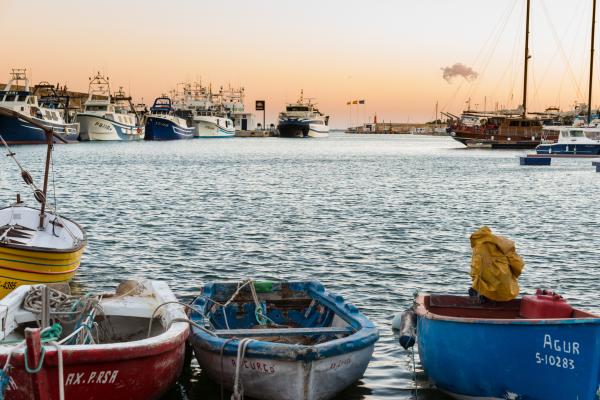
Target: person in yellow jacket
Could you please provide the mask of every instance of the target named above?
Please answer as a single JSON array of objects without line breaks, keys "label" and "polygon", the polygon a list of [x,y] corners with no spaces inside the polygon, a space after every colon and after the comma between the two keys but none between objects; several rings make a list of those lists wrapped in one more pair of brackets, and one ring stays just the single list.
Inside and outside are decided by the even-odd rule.
[{"label": "person in yellow jacket", "polygon": [[516,252],[514,242],[504,237],[492,234],[491,228],[484,226],[471,235],[470,240],[473,253],[472,256],[471,267],[472,289],[485,298],[495,301],[508,301],[516,298],[519,292],[519,285],[517,280],[524,268],[524,261]]}]

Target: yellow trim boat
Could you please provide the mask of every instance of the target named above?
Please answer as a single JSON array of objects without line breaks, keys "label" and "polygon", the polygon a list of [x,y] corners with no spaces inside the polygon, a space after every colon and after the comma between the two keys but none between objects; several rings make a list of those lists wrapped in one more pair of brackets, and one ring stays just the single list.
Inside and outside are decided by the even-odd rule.
[{"label": "yellow trim boat", "polygon": [[[17,202],[8,207],[0,209],[0,299],[19,286],[43,283],[67,282],[72,279],[80,264],[80,259],[87,242],[85,231],[76,223],[59,215],[56,211],[46,211],[46,198],[48,183],[48,174],[51,158],[54,134],[52,130],[21,114],[16,117],[34,125],[45,132],[47,137],[47,149],[43,188],[38,190],[31,176],[18,162],[0,133],[0,139],[8,151],[8,156],[12,157],[21,171],[21,175],[26,184],[31,187],[35,198],[40,204],[40,209],[25,206],[17,194]],[[13,111],[0,107],[0,115],[16,115]]]}]

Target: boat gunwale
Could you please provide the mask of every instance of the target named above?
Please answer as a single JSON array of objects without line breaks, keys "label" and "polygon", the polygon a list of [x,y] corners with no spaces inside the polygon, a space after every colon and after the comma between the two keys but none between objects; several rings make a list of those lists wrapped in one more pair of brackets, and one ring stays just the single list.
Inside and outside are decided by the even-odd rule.
[{"label": "boat gunwale", "polygon": [[[484,318],[464,317],[446,316],[441,314],[437,314],[429,310],[425,303],[425,298],[432,295],[419,294],[415,299],[414,306],[414,310],[417,316],[428,320],[473,324],[504,325],[558,325],[581,324],[596,324],[600,325],[600,316],[596,316],[585,311],[574,308],[574,312],[579,312],[594,316],[586,317],[556,318]],[[459,297],[466,297],[464,296],[456,296]]]},{"label": "boat gunwale", "polygon": [[[0,247],[4,248],[28,251],[39,253],[48,253],[61,254],[74,253],[84,248],[87,244],[88,240],[87,233],[80,224],[66,217],[58,215],[52,212],[46,211],[46,217],[51,216],[66,220],[73,224],[79,229],[83,236],[76,246],[72,246],[66,249],[60,249],[43,247],[4,243],[0,242]],[[35,208],[23,205],[12,205],[0,208],[0,212],[8,209],[17,207],[19,208],[23,208],[35,211],[40,211]]]},{"label": "boat gunwale", "polygon": [[[245,357],[274,359],[282,361],[314,361],[361,350],[373,346],[379,340],[379,333],[376,326],[352,304],[345,301],[341,295],[336,295],[326,290],[320,282],[313,280],[304,281],[280,281],[280,283],[303,286],[306,293],[313,299],[332,310],[336,315],[354,329],[354,333],[344,337],[313,345],[304,345],[254,340],[248,343]],[[194,346],[213,353],[221,353],[228,356],[236,356],[241,338],[222,337],[214,336],[192,326],[190,340]],[[194,305],[197,298],[202,304],[203,308],[208,302],[199,296],[190,304]],[[215,284],[232,282],[209,282],[202,286],[203,289]],[[190,319],[198,318],[199,312],[193,311],[190,315]]]}]

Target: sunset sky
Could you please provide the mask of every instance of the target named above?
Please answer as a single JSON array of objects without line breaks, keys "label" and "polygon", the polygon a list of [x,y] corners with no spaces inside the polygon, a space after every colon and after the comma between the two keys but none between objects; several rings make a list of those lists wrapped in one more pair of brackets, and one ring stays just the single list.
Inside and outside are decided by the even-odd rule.
[{"label": "sunset sky", "polygon": [[[69,1],[65,0],[39,1],[0,0],[0,33],[3,38],[3,55],[0,59],[0,81],[6,81],[11,68],[26,67],[34,83],[44,80],[66,84],[72,90],[87,91],[88,77],[97,70],[109,75],[115,91],[121,85],[136,99],[149,103],[157,96],[170,90],[179,82],[201,78],[204,83],[212,82],[213,88],[229,84],[246,87],[246,109],[253,110],[255,99],[267,100],[267,122],[273,122],[285,103],[296,100],[301,88],[307,97],[315,97],[322,111],[331,115],[332,127],[343,127],[365,121],[377,112],[379,121],[412,122],[433,120],[436,100],[441,110],[460,113],[469,97],[473,108],[516,107],[521,104],[525,0],[370,0],[309,0],[294,2],[286,0],[171,1]],[[554,105],[568,110],[576,101],[585,102],[587,93],[592,0],[532,0],[530,46],[531,62],[529,110],[541,110]],[[461,63],[477,72],[478,78],[469,81],[459,76],[448,82],[442,78],[442,68]],[[596,67],[594,106],[600,103],[600,62]],[[346,102],[353,99],[364,99],[366,103],[358,117],[356,106],[351,111]]]}]

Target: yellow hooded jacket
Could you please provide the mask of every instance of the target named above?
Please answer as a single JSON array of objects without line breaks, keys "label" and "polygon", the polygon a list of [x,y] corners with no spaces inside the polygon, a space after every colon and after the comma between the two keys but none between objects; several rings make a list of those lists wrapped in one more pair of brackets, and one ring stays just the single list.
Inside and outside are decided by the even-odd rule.
[{"label": "yellow hooded jacket", "polygon": [[473,253],[472,257],[471,268],[472,287],[481,295],[495,301],[508,301],[516,298],[519,292],[519,285],[517,279],[520,275],[524,267],[524,261],[516,252],[514,242],[504,237],[492,234],[491,228],[484,226],[471,235],[470,240]]}]

